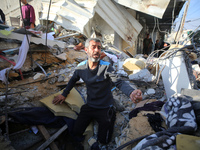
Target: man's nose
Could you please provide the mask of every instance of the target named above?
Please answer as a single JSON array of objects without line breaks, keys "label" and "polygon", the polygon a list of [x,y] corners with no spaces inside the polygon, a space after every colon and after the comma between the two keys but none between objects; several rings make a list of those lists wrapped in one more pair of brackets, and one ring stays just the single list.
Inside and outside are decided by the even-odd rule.
[{"label": "man's nose", "polygon": [[99,48],[97,47],[94,49],[97,53],[99,50]]}]

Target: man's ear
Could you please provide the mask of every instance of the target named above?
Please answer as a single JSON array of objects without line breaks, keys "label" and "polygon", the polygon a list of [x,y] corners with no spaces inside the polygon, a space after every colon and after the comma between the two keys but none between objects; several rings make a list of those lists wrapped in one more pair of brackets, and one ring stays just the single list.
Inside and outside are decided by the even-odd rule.
[{"label": "man's ear", "polygon": [[84,49],[86,53],[88,52],[88,48],[85,47]]}]

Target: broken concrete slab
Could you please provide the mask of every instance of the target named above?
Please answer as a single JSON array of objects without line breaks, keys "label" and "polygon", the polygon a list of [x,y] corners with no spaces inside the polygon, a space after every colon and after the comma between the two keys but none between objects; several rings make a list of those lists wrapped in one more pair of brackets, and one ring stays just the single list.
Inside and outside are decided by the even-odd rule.
[{"label": "broken concrete slab", "polygon": [[[77,31],[81,33],[84,33],[84,28],[88,21],[92,18],[93,14],[86,9],[81,7],[73,0],[61,0],[63,1],[59,1],[52,3],[50,11],[49,20],[53,21],[58,24],[65,28],[65,29]],[[42,2],[42,9],[40,13],[41,13],[40,20],[46,20],[48,12],[49,4],[49,2],[43,1]],[[90,37],[90,34],[85,33],[86,37]]]},{"label": "broken concrete slab", "polygon": [[124,61],[123,65],[124,71],[126,71],[129,75],[132,74],[134,70],[140,70],[145,68],[145,63],[141,60],[134,58],[128,58]]},{"label": "broken concrete slab", "polygon": [[147,1],[141,0],[134,1],[130,0],[113,0],[116,2],[122,5],[138,11],[151,15],[157,17],[161,19],[170,1],[171,0],[163,0],[162,2],[158,0]]},{"label": "broken concrete slab", "polygon": [[[7,35],[7,36],[0,33],[0,37],[2,38],[9,39],[13,39],[22,41],[24,40],[24,36],[25,36],[27,35],[17,33],[11,32],[11,34]],[[66,48],[66,43],[61,41],[55,40],[51,40],[47,39],[47,45],[48,45],[52,47],[55,45],[57,45],[62,48]],[[30,40],[30,42],[32,42],[36,44],[41,44],[46,45],[46,39],[44,39],[36,37],[31,37]]]},{"label": "broken concrete slab", "polygon": [[177,52],[174,57],[171,57],[165,60],[160,61],[159,63],[161,67],[160,68],[161,71],[163,68],[162,74],[161,72],[162,76],[164,85],[167,97],[168,98],[172,96],[173,94],[178,93],[180,94],[182,88],[191,89],[191,86],[187,70],[183,55],[183,53],[181,52]]},{"label": "broken concrete slab", "polygon": [[131,74],[129,75],[129,79],[132,80],[138,80],[148,82],[153,82],[155,80],[155,76],[154,75],[150,73],[148,69],[143,69],[139,70],[133,70]]},{"label": "broken concrete slab", "polygon": [[125,40],[129,45],[133,46],[134,41],[136,40],[138,35],[142,29],[142,27],[138,21],[123,7],[111,1],[101,0],[99,1],[98,1],[96,6],[95,7],[95,11],[111,26],[114,30],[116,32],[121,36],[121,38]]}]

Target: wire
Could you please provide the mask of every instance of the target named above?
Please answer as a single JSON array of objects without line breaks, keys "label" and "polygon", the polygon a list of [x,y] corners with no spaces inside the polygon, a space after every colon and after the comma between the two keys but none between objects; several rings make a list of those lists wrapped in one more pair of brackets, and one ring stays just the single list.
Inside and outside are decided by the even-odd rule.
[{"label": "wire", "polygon": [[194,47],[196,51],[198,51],[195,45],[194,40],[194,36],[198,33],[200,32],[198,31],[197,31],[193,34],[192,38],[192,42],[193,46]]},{"label": "wire", "polygon": [[[184,41],[186,41],[185,46],[192,39],[192,37],[188,39],[188,37],[190,37],[190,35],[192,35],[192,33],[196,32],[196,30],[200,27],[200,25],[185,38],[182,43],[184,43]],[[186,40],[187,40],[187,41]]]},{"label": "wire", "polygon": [[25,23],[23,17],[22,11],[21,0],[19,0],[20,10],[23,23],[23,27],[24,27],[27,40],[27,41],[29,45],[28,52],[30,49],[31,59],[31,68],[33,68],[33,63],[32,52],[30,48],[30,44],[29,39],[27,33],[26,26],[25,28]]},{"label": "wire", "polygon": [[9,69],[6,71],[7,75],[6,87],[5,100],[6,98],[5,103],[5,116],[6,120],[5,118],[6,129],[6,133],[5,134],[7,135],[5,135],[8,140],[9,140],[9,133],[8,120],[8,107],[7,109],[8,103],[7,105],[8,101],[8,80],[10,69]]},{"label": "wire", "polygon": [[157,19],[157,25],[159,32],[167,34],[170,34],[166,31],[162,31],[160,30],[158,18]]},{"label": "wire", "polygon": [[[148,58],[147,57],[146,66],[147,68],[148,64],[150,64],[154,66],[156,66],[156,75],[155,75],[157,80],[157,84],[158,82],[162,71],[166,65],[166,60],[165,63],[162,68],[158,68],[159,61],[162,61],[169,58],[170,57],[174,56],[178,51],[184,51],[186,49],[191,47],[192,46],[194,45],[187,45],[181,48],[173,48],[166,51],[162,49],[160,50],[156,50],[150,54]],[[159,57],[156,61],[152,61],[154,60],[153,56],[160,51],[165,51],[165,55],[160,55]],[[158,74],[159,69],[160,71]],[[197,49],[196,52],[198,52]],[[166,46],[165,48],[167,48]]]},{"label": "wire", "polygon": [[51,4],[51,0],[50,0],[48,12],[47,17],[46,31],[46,38],[45,43],[46,47],[45,52],[45,62],[46,64],[46,60],[47,46],[47,37],[48,27],[48,23],[49,15]]},{"label": "wire", "polygon": [[200,18],[196,18],[198,19],[190,20],[185,21],[185,23],[191,22],[195,21],[200,20]]},{"label": "wire", "polygon": [[172,14],[172,26],[174,22],[174,13],[176,4],[176,0],[174,0],[174,4]]}]

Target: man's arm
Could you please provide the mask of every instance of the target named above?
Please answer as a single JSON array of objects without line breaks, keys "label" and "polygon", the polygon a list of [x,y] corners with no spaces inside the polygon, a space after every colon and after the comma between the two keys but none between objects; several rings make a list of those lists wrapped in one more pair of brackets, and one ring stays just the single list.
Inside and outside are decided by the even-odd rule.
[{"label": "man's arm", "polygon": [[141,90],[137,89],[133,89],[129,84],[122,80],[118,76],[114,71],[113,67],[111,66],[110,65],[108,70],[107,70],[110,77],[113,83],[115,83],[116,87],[118,88],[125,94],[135,103],[137,103],[141,101],[142,99],[142,94]]},{"label": "man's arm", "polygon": [[130,99],[135,103],[137,103],[141,101],[142,99],[142,94],[141,90],[137,89],[133,91],[130,95]]},{"label": "man's arm", "polygon": [[34,27],[35,23],[35,14],[34,9],[31,5],[30,10],[30,24],[31,22],[30,28],[34,28],[35,26]]},{"label": "man's arm", "polygon": [[52,103],[56,105],[57,104],[62,104],[71,90],[74,86],[75,84],[80,78],[78,75],[77,70],[76,70],[71,78],[68,83],[65,89],[62,94],[55,96],[52,102]]}]

